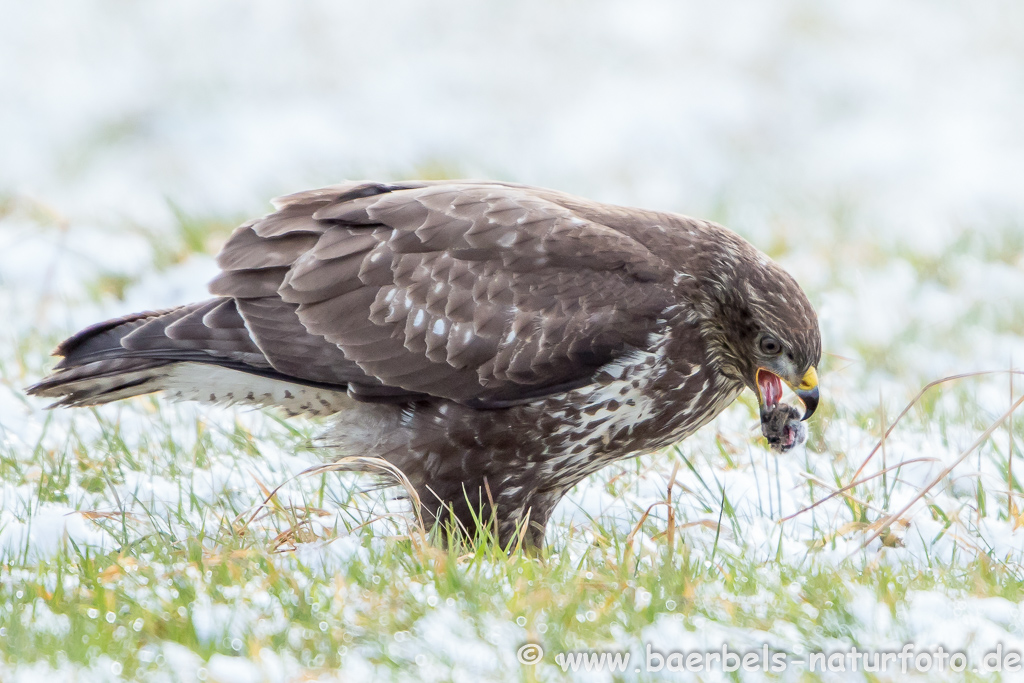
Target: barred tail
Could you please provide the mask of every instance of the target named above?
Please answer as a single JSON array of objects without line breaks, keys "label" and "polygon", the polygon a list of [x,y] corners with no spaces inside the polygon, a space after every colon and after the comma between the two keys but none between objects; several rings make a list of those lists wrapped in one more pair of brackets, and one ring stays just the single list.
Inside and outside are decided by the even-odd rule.
[{"label": "barred tail", "polygon": [[124,358],[91,362],[81,366],[60,370],[25,390],[31,395],[59,399],[48,407],[70,407],[96,405],[153,392],[163,388],[161,380],[167,377],[171,362],[147,359]]},{"label": "barred tail", "polygon": [[158,311],[138,313],[96,324],[77,333],[60,344],[53,354],[63,357],[51,375],[26,390],[28,394],[59,399],[50,407],[95,405],[165,389],[167,379],[180,363],[201,363],[261,374],[269,369],[269,363],[250,337],[232,299],[219,298],[204,302]]}]

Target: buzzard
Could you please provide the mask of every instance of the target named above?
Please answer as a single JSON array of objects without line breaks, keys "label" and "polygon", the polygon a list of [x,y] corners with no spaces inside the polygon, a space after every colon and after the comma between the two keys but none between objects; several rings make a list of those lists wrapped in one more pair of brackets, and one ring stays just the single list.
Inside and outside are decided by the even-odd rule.
[{"label": "buzzard", "polygon": [[[818,402],[816,367],[821,355],[817,316],[797,283],[769,258],[722,225],[679,215],[608,205],[546,189],[488,181],[350,182],[276,199],[275,212],[237,227],[216,259],[222,272],[210,283],[210,299],[165,310],[138,313],[90,326],[60,344],[55,372],[27,390],[34,395],[57,398],[55,406],[88,406],[161,390],[172,398],[281,407],[290,414],[333,415],[322,442],[337,454],[380,457],[402,470],[416,489],[428,519],[473,531],[480,519],[493,521],[503,544],[518,538],[539,547],[550,512],[569,488],[612,461],[680,441],[711,420],[748,387],[759,395],[764,433],[777,450],[795,445]],[[783,382],[793,388],[804,405],[804,414],[780,402]]]}]

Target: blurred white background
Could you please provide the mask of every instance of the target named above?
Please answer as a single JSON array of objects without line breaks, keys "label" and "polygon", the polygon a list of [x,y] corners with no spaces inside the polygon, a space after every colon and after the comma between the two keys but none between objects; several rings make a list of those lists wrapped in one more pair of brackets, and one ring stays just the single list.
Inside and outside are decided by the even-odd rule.
[{"label": "blurred white background", "polygon": [[76,221],[125,218],[150,224],[171,221],[167,198],[192,212],[243,213],[264,209],[271,195],[354,177],[396,178],[427,173],[497,178],[550,186],[596,198],[720,218],[755,239],[773,221],[806,230],[839,207],[854,208],[856,225],[924,247],[967,226],[1019,218],[1024,204],[1024,8],[1014,0],[979,3],[928,0],[847,2],[811,0],[699,2],[570,0],[389,2],[257,1],[146,3],[104,0],[71,3],[45,0],[31,3],[6,2],[0,27],[0,190],[41,198]]}]

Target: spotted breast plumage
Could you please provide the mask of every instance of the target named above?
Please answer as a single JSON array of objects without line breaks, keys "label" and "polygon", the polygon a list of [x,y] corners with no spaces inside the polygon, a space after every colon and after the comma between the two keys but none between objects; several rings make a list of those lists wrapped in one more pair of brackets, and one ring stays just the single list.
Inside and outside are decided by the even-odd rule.
[{"label": "spotted breast plumage", "polygon": [[416,488],[427,518],[473,530],[477,520],[494,520],[501,540],[541,545],[547,518],[564,493],[584,477],[617,459],[668,445],[691,434],[718,414],[747,386],[759,395],[766,434],[775,447],[790,448],[800,437],[799,413],[780,403],[783,381],[794,388],[810,416],[818,401],[816,368],[821,354],[817,317],[802,290],[788,274],[736,234],[713,223],[677,215],[597,203],[552,190],[486,181],[416,181],[394,183],[352,182],[280,198],[273,213],[238,227],[217,257],[222,273],[210,284],[212,299],[167,310],[139,313],[91,326],[63,342],[54,353],[62,357],[53,374],[29,389],[32,394],[56,398],[59,406],[92,405],[160,390],[175,398],[279,406],[291,414],[332,415],[322,441],[336,455],[374,456],[399,467]]}]

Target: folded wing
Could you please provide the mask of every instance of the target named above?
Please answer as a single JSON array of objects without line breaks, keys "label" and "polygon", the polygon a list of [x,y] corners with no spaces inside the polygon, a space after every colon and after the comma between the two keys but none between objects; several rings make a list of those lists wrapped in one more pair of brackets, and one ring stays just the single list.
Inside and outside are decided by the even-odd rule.
[{"label": "folded wing", "polygon": [[408,400],[434,396],[485,408],[511,405],[586,384],[604,364],[633,349],[645,347],[670,302],[671,270],[665,261],[623,231],[595,221],[596,209],[585,219],[555,199],[525,187],[488,183],[350,184],[302,193],[278,200],[278,212],[238,227],[217,258],[223,272],[211,285],[213,295],[232,298],[254,342],[276,372],[310,382],[348,386],[349,393],[360,400]]}]

